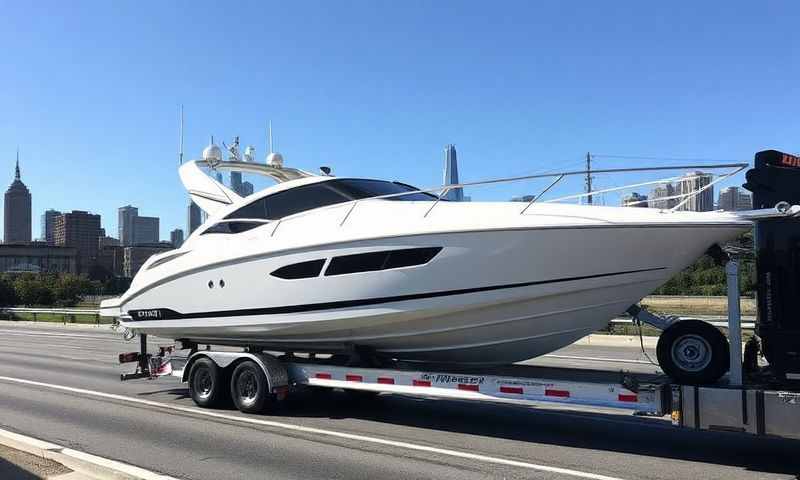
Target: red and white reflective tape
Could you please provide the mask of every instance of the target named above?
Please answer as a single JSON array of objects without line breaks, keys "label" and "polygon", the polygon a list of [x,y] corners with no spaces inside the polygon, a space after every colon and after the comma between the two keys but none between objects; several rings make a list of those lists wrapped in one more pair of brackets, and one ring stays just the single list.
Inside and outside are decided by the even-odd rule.
[{"label": "red and white reflective tape", "polygon": [[456,374],[364,368],[341,367],[326,365],[309,365],[296,363],[290,365],[291,376],[298,382],[323,387],[419,394],[441,397],[471,399],[509,399],[534,402],[553,402],[634,409],[638,411],[658,411],[654,395],[641,395],[627,389],[621,384],[561,381],[523,377],[511,377],[460,373]]}]

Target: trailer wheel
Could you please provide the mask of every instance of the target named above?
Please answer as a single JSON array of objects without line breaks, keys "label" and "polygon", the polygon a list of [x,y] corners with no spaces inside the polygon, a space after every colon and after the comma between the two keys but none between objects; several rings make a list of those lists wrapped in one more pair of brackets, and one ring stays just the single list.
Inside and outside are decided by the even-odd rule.
[{"label": "trailer wheel", "polygon": [[210,408],[219,406],[225,399],[225,393],[224,381],[221,369],[210,358],[200,358],[192,364],[189,375],[189,386],[191,395],[193,400],[198,406]]},{"label": "trailer wheel", "polygon": [[269,392],[269,387],[267,379],[261,367],[252,360],[246,360],[237,365],[232,374],[230,388],[232,399],[237,409],[246,413],[259,413],[263,411],[267,405],[271,403],[275,400],[275,396]]},{"label": "trailer wheel", "polygon": [[698,320],[686,320],[675,323],[662,332],[657,345],[657,355],[659,363],[664,372],[676,381],[689,384],[700,384],[713,383],[728,371],[730,362],[728,341],[718,329],[708,323]]}]

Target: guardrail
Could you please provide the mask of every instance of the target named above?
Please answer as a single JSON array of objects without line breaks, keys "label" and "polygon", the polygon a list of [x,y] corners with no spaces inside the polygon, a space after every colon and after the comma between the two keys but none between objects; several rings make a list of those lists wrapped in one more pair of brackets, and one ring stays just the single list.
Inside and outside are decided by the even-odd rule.
[{"label": "guardrail", "polygon": [[100,325],[100,309],[59,308],[38,308],[16,307],[10,307],[8,308],[0,308],[0,315],[10,316],[15,314],[22,313],[33,315],[33,321],[37,321],[37,315],[41,314],[58,315],[62,315],[62,323],[75,323],[75,315],[90,316],[94,316],[95,324]]},{"label": "guardrail", "polygon": [[[678,317],[682,320],[691,319],[696,319],[704,321],[716,327],[720,327],[727,328],[729,322],[721,320],[713,320],[695,317]],[[611,324],[619,324],[630,325],[634,324],[633,319],[625,318],[618,318],[610,321]],[[741,329],[751,330],[755,328],[755,322],[741,322]]]}]

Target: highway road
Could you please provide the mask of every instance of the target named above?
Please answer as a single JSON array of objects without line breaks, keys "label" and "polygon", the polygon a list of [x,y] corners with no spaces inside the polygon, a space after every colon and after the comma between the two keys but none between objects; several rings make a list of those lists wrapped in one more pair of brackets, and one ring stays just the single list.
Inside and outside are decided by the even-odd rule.
[{"label": "highway road", "polygon": [[[666,420],[632,416],[630,412],[601,409],[559,409],[427,399],[385,394],[371,400],[355,403],[343,393],[323,397],[299,393],[272,415],[246,415],[233,410],[201,410],[194,407],[186,387],[173,377],[120,383],[118,374],[131,368],[116,364],[117,352],[136,350],[136,342],[125,342],[106,327],[68,327],[0,322],[0,427],[183,479],[289,479],[428,478],[464,480],[482,478],[707,479],[796,478],[800,471],[796,442],[753,438],[742,435],[675,430]],[[654,373],[657,368],[647,363],[636,348],[626,347],[574,345],[547,357],[528,362],[532,368],[569,366]]]}]

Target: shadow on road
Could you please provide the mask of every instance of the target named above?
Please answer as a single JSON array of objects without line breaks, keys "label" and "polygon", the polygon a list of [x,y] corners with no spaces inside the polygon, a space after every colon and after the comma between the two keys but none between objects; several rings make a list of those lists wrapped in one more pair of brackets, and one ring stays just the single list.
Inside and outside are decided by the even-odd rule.
[{"label": "shadow on road", "polygon": [[715,432],[698,432],[678,429],[663,421],[630,416],[580,411],[559,412],[514,405],[482,404],[466,401],[427,399],[397,395],[352,396],[340,391],[321,395],[308,392],[300,392],[273,414],[290,418],[323,417],[336,419],[350,418],[403,426],[533,443],[647,456],[740,467],[753,472],[800,475],[800,457],[797,453],[800,442],[780,439],[750,437],[743,434]]}]

